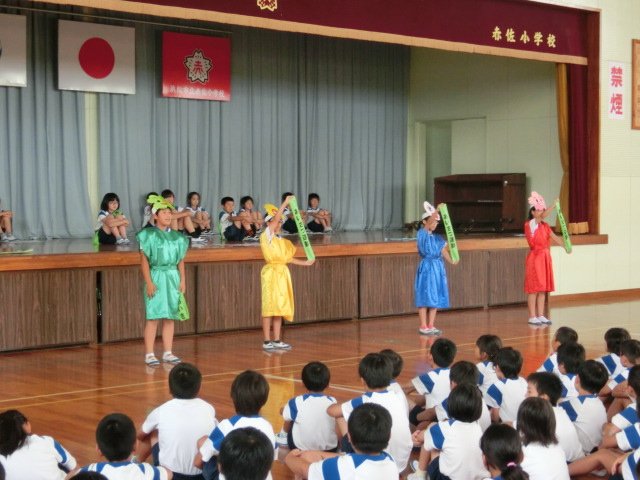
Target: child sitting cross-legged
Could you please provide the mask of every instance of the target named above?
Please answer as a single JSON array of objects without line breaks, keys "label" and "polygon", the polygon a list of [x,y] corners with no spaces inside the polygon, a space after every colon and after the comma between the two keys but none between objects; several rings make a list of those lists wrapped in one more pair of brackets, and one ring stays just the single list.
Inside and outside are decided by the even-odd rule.
[{"label": "child sitting cross-legged", "polygon": [[225,480],[264,480],[269,477],[272,464],[274,460],[273,447],[270,441],[262,431],[252,427],[246,427],[233,430],[222,440],[218,461],[218,465],[221,475],[224,475]]},{"label": "child sitting cross-legged", "polygon": [[572,328],[563,325],[556,330],[552,343],[552,352],[549,356],[537,370],[539,373],[544,371],[559,374],[558,366],[557,355],[558,348],[562,345],[569,342],[578,342],[578,333]]},{"label": "child sitting cross-legged", "polygon": [[485,401],[491,409],[492,421],[513,422],[516,420],[518,409],[526,394],[527,383],[523,378],[519,376],[523,363],[523,359],[521,353],[511,347],[504,347],[497,352],[496,357],[496,372],[498,379],[495,383],[488,388],[485,397]]},{"label": "child sitting cross-legged", "polygon": [[585,349],[581,344],[573,342],[566,342],[559,346],[557,351],[558,369],[558,376],[562,383],[561,399],[566,400],[579,396],[575,384],[575,379],[579,370],[585,359]]}]

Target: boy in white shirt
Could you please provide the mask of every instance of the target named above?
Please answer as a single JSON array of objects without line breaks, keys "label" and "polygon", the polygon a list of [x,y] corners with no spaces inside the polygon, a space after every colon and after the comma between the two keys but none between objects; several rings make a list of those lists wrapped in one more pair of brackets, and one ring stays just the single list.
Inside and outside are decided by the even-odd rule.
[{"label": "boy in white shirt", "polygon": [[219,214],[220,233],[227,241],[241,241],[246,237],[253,237],[254,233],[249,219],[245,216],[237,215],[234,209],[235,205],[234,199],[231,197],[223,197],[220,202],[222,210]]},{"label": "boy in white shirt", "polygon": [[274,458],[273,453],[273,446],[265,434],[259,430],[251,427],[246,427],[233,430],[222,440],[218,461],[219,470],[226,480],[265,480],[269,475]]},{"label": "boy in white shirt", "polygon": [[374,403],[366,403],[355,408],[349,417],[348,424],[348,438],[355,452],[342,455],[325,452],[303,452],[299,450],[294,450],[286,457],[285,462],[297,478],[306,478],[310,480],[384,480],[397,479],[400,473],[394,461],[385,451],[390,439],[392,426],[392,419],[387,409]]},{"label": "boy in white shirt", "polygon": [[352,448],[346,438],[347,430],[347,422],[354,409],[362,404],[371,403],[379,404],[388,410],[392,419],[392,426],[389,444],[385,451],[394,459],[400,473],[406,468],[413,445],[412,442],[410,429],[405,407],[396,393],[387,389],[391,381],[392,367],[389,361],[382,355],[378,353],[368,353],[359,363],[359,374],[368,391],[362,395],[346,403],[332,405],[327,409],[328,414],[337,419],[338,428],[343,436],[342,452],[351,452]]},{"label": "boy in white shirt", "polygon": [[311,231],[316,233],[325,232],[329,233],[332,232],[331,221],[332,223],[332,214],[327,210],[319,207],[320,199],[318,193],[310,193],[308,196],[308,207],[306,211],[307,218],[311,220],[307,224],[307,228]]},{"label": "boy in white shirt", "polygon": [[388,388],[388,390],[396,393],[400,398],[406,409],[408,416],[410,410],[407,398],[401,385],[397,381],[397,379],[400,375],[402,371],[404,362],[402,357],[398,353],[391,349],[384,349],[379,352],[390,361],[392,366],[392,380]]},{"label": "boy in white shirt", "polygon": [[517,417],[517,412],[520,405],[526,396],[527,384],[526,380],[519,376],[523,363],[523,359],[521,353],[511,347],[504,347],[497,352],[496,357],[496,363],[495,367],[498,381],[489,387],[485,396],[485,402],[491,409],[492,422],[514,422]]},{"label": "boy in white shirt", "polygon": [[202,377],[200,371],[193,365],[186,362],[174,366],[169,375],[168,383],[173,399],[154,409],[147,417],[138,435],[137,459],[144,462],[150,453],[153,453],[154,465],[161,465],[174,472],[174,480],[180,480],[202,474],[202,470],[193,465],[193,460],[198,452],[197,441],[212,431],[217,424],[214,407],[198,397]]},{"label": "boy in white shirt", "polygon": [[630,333],[626,329],[618,327],[614,327],[609,329],[605,332],[604,339],[606,343],[608,354],[595,359],[604,365],[609,373],[609,379],[611,380],[621,373],[623,367],[620,360],[620,348],[622,342],[631,339]]},{"label": "boy in white shirt", "polygon": [[558,368],[557,353],[559,346],[565,343],[578,341],[578,335],[576,331],[570,327],[562,326],[556,330],[552,344],[552,352],[550,355],[537,370],[539,373],[544,371],[559,374]]},{"label": "boy in white shirt", "polygon": [[[612,421],[603,428],[603,437],[600,448],[619,448],[622,450],[627,450],[640,448],[640,423],[638,419],[637,404],[638,403],[634,402],[612,418]],[[637,397],[640,392],[640,366],[635,366],[629,370],[627,393],[629,397],[637,400]]]},{"label": "boy in white shirt", "polygon": [[573,342],[567,342],[559,346],[557,352],[558,370],[557,374],[562,383],[561,399],[565,400],[575,398],[578,394],[575,384],[575,379],[580,367],[585,360],[585,349],[581,344]]}]

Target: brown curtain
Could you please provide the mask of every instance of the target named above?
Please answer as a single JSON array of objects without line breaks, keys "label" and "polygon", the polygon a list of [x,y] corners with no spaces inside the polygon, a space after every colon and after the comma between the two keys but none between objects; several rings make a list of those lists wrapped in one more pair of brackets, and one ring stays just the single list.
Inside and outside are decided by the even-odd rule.
[{"label": "brown curtain", "polygon": [[[559,197],[561,208],[567,222],[570,222],[569,196],[570,184],[570,165],[569,142],[569,98],[567,80],[567,64],[557,64],[556,71],[557,114],[558,132],[560,156],[561,164],[563,173]],[[557,222],[555,230],[559,230],[559,225]]]}]

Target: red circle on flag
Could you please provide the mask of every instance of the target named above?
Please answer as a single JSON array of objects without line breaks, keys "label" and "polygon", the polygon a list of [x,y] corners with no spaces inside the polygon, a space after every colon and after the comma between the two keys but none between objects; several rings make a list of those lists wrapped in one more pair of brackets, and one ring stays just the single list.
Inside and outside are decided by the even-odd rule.
[{"label": "red circle on flag", "polygon": [[78,54],[78,59],[81,67],[86,74],[96,79],[101,79],[107,77],[113,70],[115,63],[115,56],[112,46],[105,40],[98,37],[94,37],[85,41],[81,47]]}]

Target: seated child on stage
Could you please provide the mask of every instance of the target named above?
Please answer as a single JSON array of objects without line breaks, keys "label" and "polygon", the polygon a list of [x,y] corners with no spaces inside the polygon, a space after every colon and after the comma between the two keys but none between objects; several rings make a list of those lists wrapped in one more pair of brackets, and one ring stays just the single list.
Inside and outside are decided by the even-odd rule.
[{"label": "seated child on stage", "polygon": [[223,197],[220,202],[222,209],[219,215],[220,230],[226,240],[231,241],[242,241],[246,236],[253,237],[253,232],[250,221],[246,218],[240,215],[236,215],[234,208],[235,205],[233,197]]},{"label": "seated child on stage", "polygon": [[404,362],[402,357],[398,353],[391,349],[385,349],[378,352],[390,361],[392,366],[392,380],[388,388],[388,390],[396,393],[400,398],[406,409],[408,415],[410,410],[408,400],[401,385],[396,381],[402,371]]},{"label": "seated child on stage", "polygon": [[496,357],[496,363],[495,367],[498,380],[488,388],[485,397],[485,402],[491,409],[492,421],[513,422],[516,420],[518,408],[526,396],[527,384],[526,380],[519,376],[523,363],[523,359],[521,353],[511,347],[504,347],[497,352]]},{"label": "seated child on stage", "polygon": [[309,450],[335,451],[338,444],[335,419],[327,414],[327,407],[337,403],[335,398],[322,392],[329,386],[330,378],[330,372],[327,366],[320,362],[311,362],[304,366],[301,377],[307,393],[292,398],[284,407],[282,414],[285,421],[282,432],[277,435],[279,444],[288,446],[290,449]]},{"label": "seated child on stage", "polygon": [[[284,222],[281,228],[288,233],[293,234],[298,232],[296,224],[294,220],[293,215],[291,211],[287,206],[283,212],[283,216]],[[281,195],[281,202],[285,203],[284,202],[287,197],[292,197],[295,195],[291,192],[286,192]],[[304,223],[306,220],[306,212],[303,210],[299,211]]]},{"label": "seated child on stage", "polygon": [[337,420],[338,427],[343,438],[343,452],[349,452],[353,450],[346,439],[347,429],[347,421],[355,408],[364,403],[375,403],[382,406],[388,410],[392,418],[392,426],[389,444],[385,450],[395,461],[399,471],[402,472],[406,467],[412,447],[411,433],[405,407],[398,395],[388,390],[392,375],[392,367],[389,361],[382,355],[378,353],[368,353],[359,363],[359,375],[366,387],[367,392],[351,401],[330,406],[326,412]]},{"label": "seated child on stage", "polygon": [[604,339],[606,343],[607,354],[595,359],[599,362],[604,364],[609,373],[609,380],[611,380],[621,373],[624,368],[621,363],[620,356],[620,348],[622,342],[631,339],[630,333],[626,329],[618,327],[614,327],[609,329],[605,332]]},{"label": "seated child on stage", "polygon": [[435,406],[441,403],[450,393],[450,375],[449,367],[453,362],[455,358],[457,350],[456,346],[451,340],[444,338],[438,338],[430,348],[428,356],[429,362],[433,365],[434,369],[426,373],[413,378],[410,384],[405,386],[404,390],[407,395],[415,392],[421,395],[422,397],[415,398],[415,407],[412,409],[409,417],[412,424],[416,425],[423,421],[431,421],[435,419]]},{"label": "seated child on stage", "polygon": [[527,378],[527,398],[532,397],[537,397],[542,398],[550,402],[553,410],[556,422],[556,434],[559,444],[564,452],[567,463],[572,462],[584,456],[581,443],[578,437],[577,432],[567,414],[563,408],[558,406],[558,402],[561,396],[563,388],[561,380],[555,375],[549,372],[536,372],[531,374]]},{"label": "seated child on stage", "polygon": [[351,480],[361,479],[374,480],[384,480],[397,479],[400,473],[394,461],[385,451],[390,440],[392,427],[392,418],[387,409],[374,403],[365,403],[356,407],[348,418],[348,436],[354,452],[343,455],[325,452],[303,452],[299,450],[294,450],[287,455],[285,462],[297,478],[305,478],[309,480],[332,480],[336,479]]},{"label": "seated child on stage", "polygon": [[17,240],[13,234],[12,219],[13,215],[12,211],[8,210],[4,210],[0,209],[0,241],[5,242],[9,242]]},{"label": "seated child on stage", "polygon": [[564,452],[558,443],[556,432],[555,416],[550,403],[542,398],[531,397],[524,400],[519,407],[517,417],[517,429],[521,436],[523,445],[523,453],[524,457],[521,465],[523,470],[527,472],[531,480],[569,480],[569,474]]},{"label": "seated child on stage", "polygon": [[189,193],[187,196],[187,202],[184,211],[190,212],[193,225],[203,232],[209,232],[211,228],[211,222],[209,213],[201,206],[201,198],[199,193],[194,191]]},{"label": "seated child on stage", "polygon": [[166,189],[162,191],[161,196],[174,207],[171,211],[172,213],[171,229],[177,231],[186,232],[191,238],[192,242],[202,242],[205,240],[200,237],[201,231],[200,229],[195,227],[192,219],[190,211],[184,209],[184,208],[175,206],[175,196],[172,190]]},{"label": "seated child on stage", "polygon": [[170,372],[168,383],[172,399],[156,408],[147,416],[138,435],[139,440],[136,457],[141,461],[145,461],[151,452],[153,455],[154,465],[162,465],[173,472],[175,480],[190,478],[201,475],[202,471],[192,464],[197,452],[197,441],[211,432],[217,424],[214,407],[198,397],[202,377],[200,372],[193,364],[182,363],[175,366]]},{"label": "seated child on stage", "polygon": [[80,469],[80,472],[92,471],[101,473],[110,480],[126,479],[131,480],[145,480],[149,478],[160,480],[170,480],[174,477],[169,470],[164,467],[157,467],[144,463],[136,463],[129,461],[136,445],[136,431],[133,422],[128,416],[118,413],[113,413],[104,417],[97,426],[96,435],[97,448],[101,456],[105,457],[107,462],[94,463]]},{"label": "seated child on stage", "polygon": [[524,471],[520,465],[523,459],[522,446],[519,433],[511,426],[504,424],[493,424],[484,433],[480,441],[480,446],[483,456],[483,462],[493,480],[529,480],[528,474]]},{"label": "seated child on stage", "polygon": [[202,469],[205,480],[215,480],[219,478],[217,463],[222,441],[233,430],[246,427],[253,427],[264,433],[267,437],[274,450],[273,454],[275,459],[276,449],[275,436],[272,425],[260,415],[260,410],[266,404],[269,393],[269,385],[263,375],[254,371],[248,370],[239,374],[234,380],[231,387],[231,397],[236,411],[236,415],[221,421],[213,430],[208,437],[204,436],[198,442],[199,450],[194,461],[195,466]]},{"label": "seated child on stage", "polygon": [[129,221],[125,216],[120,209],[120,201],[118,195],[114,193],[107,193],[103,197],[97,219],[97,223],[95,230],[98,236],[98,240],[100,244],[116,244],[121,245],[130,243],[126,230],[129,225]]},{"label": "seated child on stage", "polygon": [[254,201],[252,197],[247,195],[242,197],[240,200],[240,204],[241,208],[239,212],[239,216],[244,218],[251,226],[252,234],[254,236],[259,232],[261,232],[264,226],[264,218],[259,209],[254,208]]},{"label": "seated child on stage", "polygon": [[142,228],[153,228],[155,225],[155,221],[153,217],[152,206],[149,198],[157,197],[159,195],[155,192],[151,192],[146,195],[145,200],[145,205],[143,211],[143,215]]},{"label": "seated child on stage", "polygon": [[219,470],[226,480],[265,480],[269,476],[274,457],[272,444],[263,432],[253,427],[246,427],[233,430],[222,440],[218,461]]},{"label": "seated child on stage", "polygon": [[[427,472],[429,480],[478,480],[485,479],[488,475],[488,471],[484,468],[480,446],[482,431],[478,423],[484,407],[481,393],[477,385],[462,383],[454,388],[449,395],[447,405],[449,420],[432,424],[427,431],[416,431],[413,435],[414,443],[418,444],[422,443],[423,447],[420,452],[418,467],[413,475],[409,475],[408,480],[417,480],[424,479]],[[440,454],[434,458],[436,453]]]},{"label": "seated child on stage", "polygon": [[331,232],[332,214],[327,210],[319,207],[320,199],[319,195],[315,193],[308,194],[308,206],[306,212],[307,219],[311,219],[307,224],[307,228],[311,231],[316,233],[323,232]]},{"label": "seated child on stage", "polygon": [[484,396],[487,390],[497,379],[497,375],[495,371],[495,356],[502,346],[502,341],[498,336],[489,334],[479,336],[476,342],[475,354],[478,361],[476,364],[480,374],[479,385]]},{"label": "seated child on stage", "polygon": [[4,467],[4,472],[7,479],[52,480],[63,480],[68,472],[76,467],[76,459],[52,437],[33,434],[31,424],[23,414],[16,410],[7,410],[0,414],[0,466]]},{"label": "seated child on stage", "polygon": [[640,449],[640,423],[637,412],[637,399],[640,394],[640,366],[636,365],[630,369],[628,377],[627,395],[635,400],[621,412],[617,414],[611,419],[611,423],[604,426],[603,433],[603,437],[600,448],[618,448],[621,450]]},{"label": "seated child on stage", "polygon": [[562,400],[575,398],[578,394],[575,384],[575,378],[581,366],[585,360],[585,349],[580,343],[568,342],[559,346],[557,352],[558,370],[558,374],[563,386],[561,396]]},{"label": "seated child on stage", "polygon": [[589,454],[593,449],[599,445],[602,439],[602,429],[607,420],[605,407],[598,397],[598,393],[607,381],[608,373],[603,365],[594,360],[588,360],[583,363],[578,372],[575,382],[579,396],[559,404],[566,411],[576,430],[585,455]]},{"label": "seated child on stage", "polygon": [[[478,387],[480,378],[480,374],[477,368],[473,363],[466,361],[458,361],[451,366],[450,373],[450,387],[452,391],[457,386],[463,384],[469,384]],[[448,398],[435,407],[436,416],[439,423],[450,418],[448,411]],[[483,402],[481,415],[478,421],[483,433],[491,423],[491,416],[488,408]],[[418,429],[424,429],[428,425],[419,425]]]},{"label": "seated child on stage", "polygon": [[576,331],[570,327],[562,326],[556,330],[552,344],[552,352],[550,355],[537,370],[539,372],[551,372],[555,374],[559,374],[557,356],[557,351],[560,345],[570,342],[578,342],[578,335]]}]

